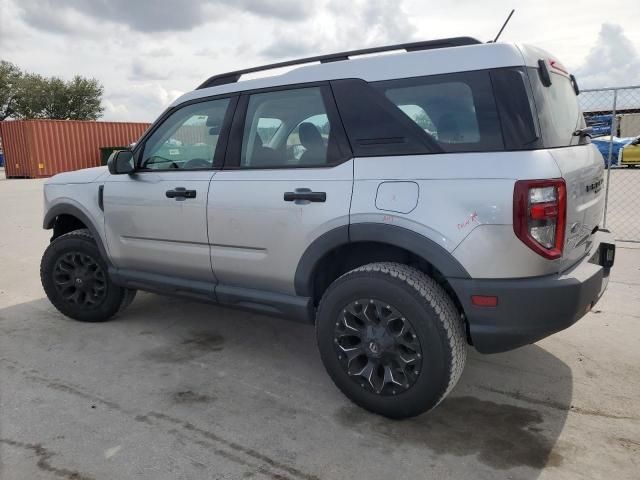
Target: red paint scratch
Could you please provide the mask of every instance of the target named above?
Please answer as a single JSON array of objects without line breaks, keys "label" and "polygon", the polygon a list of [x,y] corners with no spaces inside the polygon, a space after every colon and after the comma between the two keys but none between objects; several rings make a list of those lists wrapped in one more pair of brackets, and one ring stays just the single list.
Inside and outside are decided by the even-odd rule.
[{"label": "red paint scratch", "polygon": [[472,223],[479,223],[478,220],[478,215],[476,211],[474,211],[474,212],[470,214],[468,218],[462,223],[458,223],[457,226],[458,230],[465,228]]}]

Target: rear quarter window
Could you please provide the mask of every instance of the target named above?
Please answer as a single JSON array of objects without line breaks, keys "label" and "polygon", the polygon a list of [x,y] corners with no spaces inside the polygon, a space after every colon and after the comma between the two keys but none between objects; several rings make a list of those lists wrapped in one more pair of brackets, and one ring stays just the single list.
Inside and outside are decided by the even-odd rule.
[{"label": "rear quarter window", "polygon": [[504,149],[501,129],[489,74],[485,71],[478,71],[378,82],[373,84],[385,97],[420,127],[428,135],[434,139],[443,152],[494,151]]}]

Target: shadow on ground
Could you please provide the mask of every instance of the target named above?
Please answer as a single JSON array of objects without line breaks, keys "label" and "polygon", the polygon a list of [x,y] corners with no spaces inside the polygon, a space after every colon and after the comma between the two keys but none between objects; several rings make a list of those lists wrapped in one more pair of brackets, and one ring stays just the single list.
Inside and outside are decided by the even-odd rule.
[{"label": "shadow on ground", "polygon": [[[25,367],[35,377],[70,378],[63,357],[74,356],[73,363],[87,369],[87,382],[74,373],[74,390],[90,392],[100,380],[100,365],[109,365],[102,391],[95,396],[123,399],[113,378],[132,384],[145,376],[151,378],[149,392],[128,398],[129,404],[114,405],[124,412],[140,411],[140,405],[166,402],[181,415],[194,418],[190,409],[205,405],[242,431],[254,416],[280,416],[277,433],[296,431],[300,449],[320,449],[319,440],[327,446],[328,462],[343,462],[343,458],[331,458],[331,443],[348,437],[352,451],[372,456],[368,461],[380,461],[390,450],[393,455],[411,455],[417,474],[444,460],[472,473],[477,467],[488,471],[518,469],[517,478],[536,479],[544,467],[562,465],[563,453],[555,444],[571,407],[572,373],[566,364],[535,344],[504,354],[484,356],[470,350],[465,373],[455,390],[432,413],[404,421],[391,421],[369,413],[347,402],[326,377],[315,348],[313,328],[256,315],[142,293],[130,308],[113,321],[103,324],[78,324],[58,314],[45,299],[0,309],[0,347],[0,358]],[[262,414],[250,400],[268,390],[277,391]],[[210,385],[195,367],[212,366],[224,373]],[[196,417],[198,429],[215,429],[216,425],[207,425],[206,416]],[[29,355],[34,349],[46,350],[48,356]],[[237,417],[236,403],[250,413]],[[181,387],[168,392],[166,386],[179,383]],[[304,462],[303,453],[295,453],[296,462]],[[242,382],[230,382],[230,371]],[[306,477],[323,478],[322,471]],[[466,457],[462,464],[456,463],[460,457]]]}]

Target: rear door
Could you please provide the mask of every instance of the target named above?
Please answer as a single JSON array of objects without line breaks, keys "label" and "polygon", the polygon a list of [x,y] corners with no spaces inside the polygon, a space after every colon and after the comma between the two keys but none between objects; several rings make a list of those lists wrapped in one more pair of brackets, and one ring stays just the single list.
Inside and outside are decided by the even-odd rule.
[{"label": "rear door", "polygon": [[224,124],[230,121],[236,98],[221,98],[201,101],[178,108],[161,122],[136,150],[137,169],[133,175],[111,175],[105,184],[104,193],[105,228],[110,257],[117,268],[130,276],[141,278],[154,278],[161,283],[193,282],[192,287],[199,285],[212,293],[214,280],[210,259],[206,212],[210,180],[215,173],[213,159],[224,155]]},{"label": "rear door", "polygon": [[[323,233],[336,228],[348,226],[353,179],[353,167],[348,146],[328,84],[318,84],[296,88],[264,90],[242,95],[237,108],[224,167],[212,180],[208,208],[213,266],[219,284],[234,288],[248,288],[295,295],[294,278],[297,265],[306,248]],[[347,242],[347,227],[342,231]]]},{"label": "rear door", "polygon": [[604,182],[604,168],[602,157],[595,146],[573,132],[586,125],[570,78],[558,62],[545,60],[551,81],[551,85],[545,86],[542,81],[539,68],[529,68],[529,78],[531,82],[541,132],[544,144],[556,162],[566,183],[567,191],[567,209],[565,246],[561,267],[567,268],[583,257],[591,248],[591,237],[596,227],[601,224],[604,210],[605,187]]}]

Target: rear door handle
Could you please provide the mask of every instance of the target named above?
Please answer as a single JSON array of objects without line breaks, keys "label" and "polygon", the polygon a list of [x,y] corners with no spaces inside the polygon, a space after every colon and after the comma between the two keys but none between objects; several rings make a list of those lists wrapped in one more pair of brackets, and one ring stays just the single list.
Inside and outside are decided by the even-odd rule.
[{"label": "rear door handle", "polygon": [[196,198],[197,193],[196,190],[188,190],[183,187],[177,187],[173,190],[166,191],[166,198],[174,198],[179,201],[189,198]]},{"label": "rear door handle", "polygon": [[296,189],[296,192],[284,192],[284,201],[295,201],[299,200],[313,202],[326,202],[326,192],[314,192],[309,189]]}]

